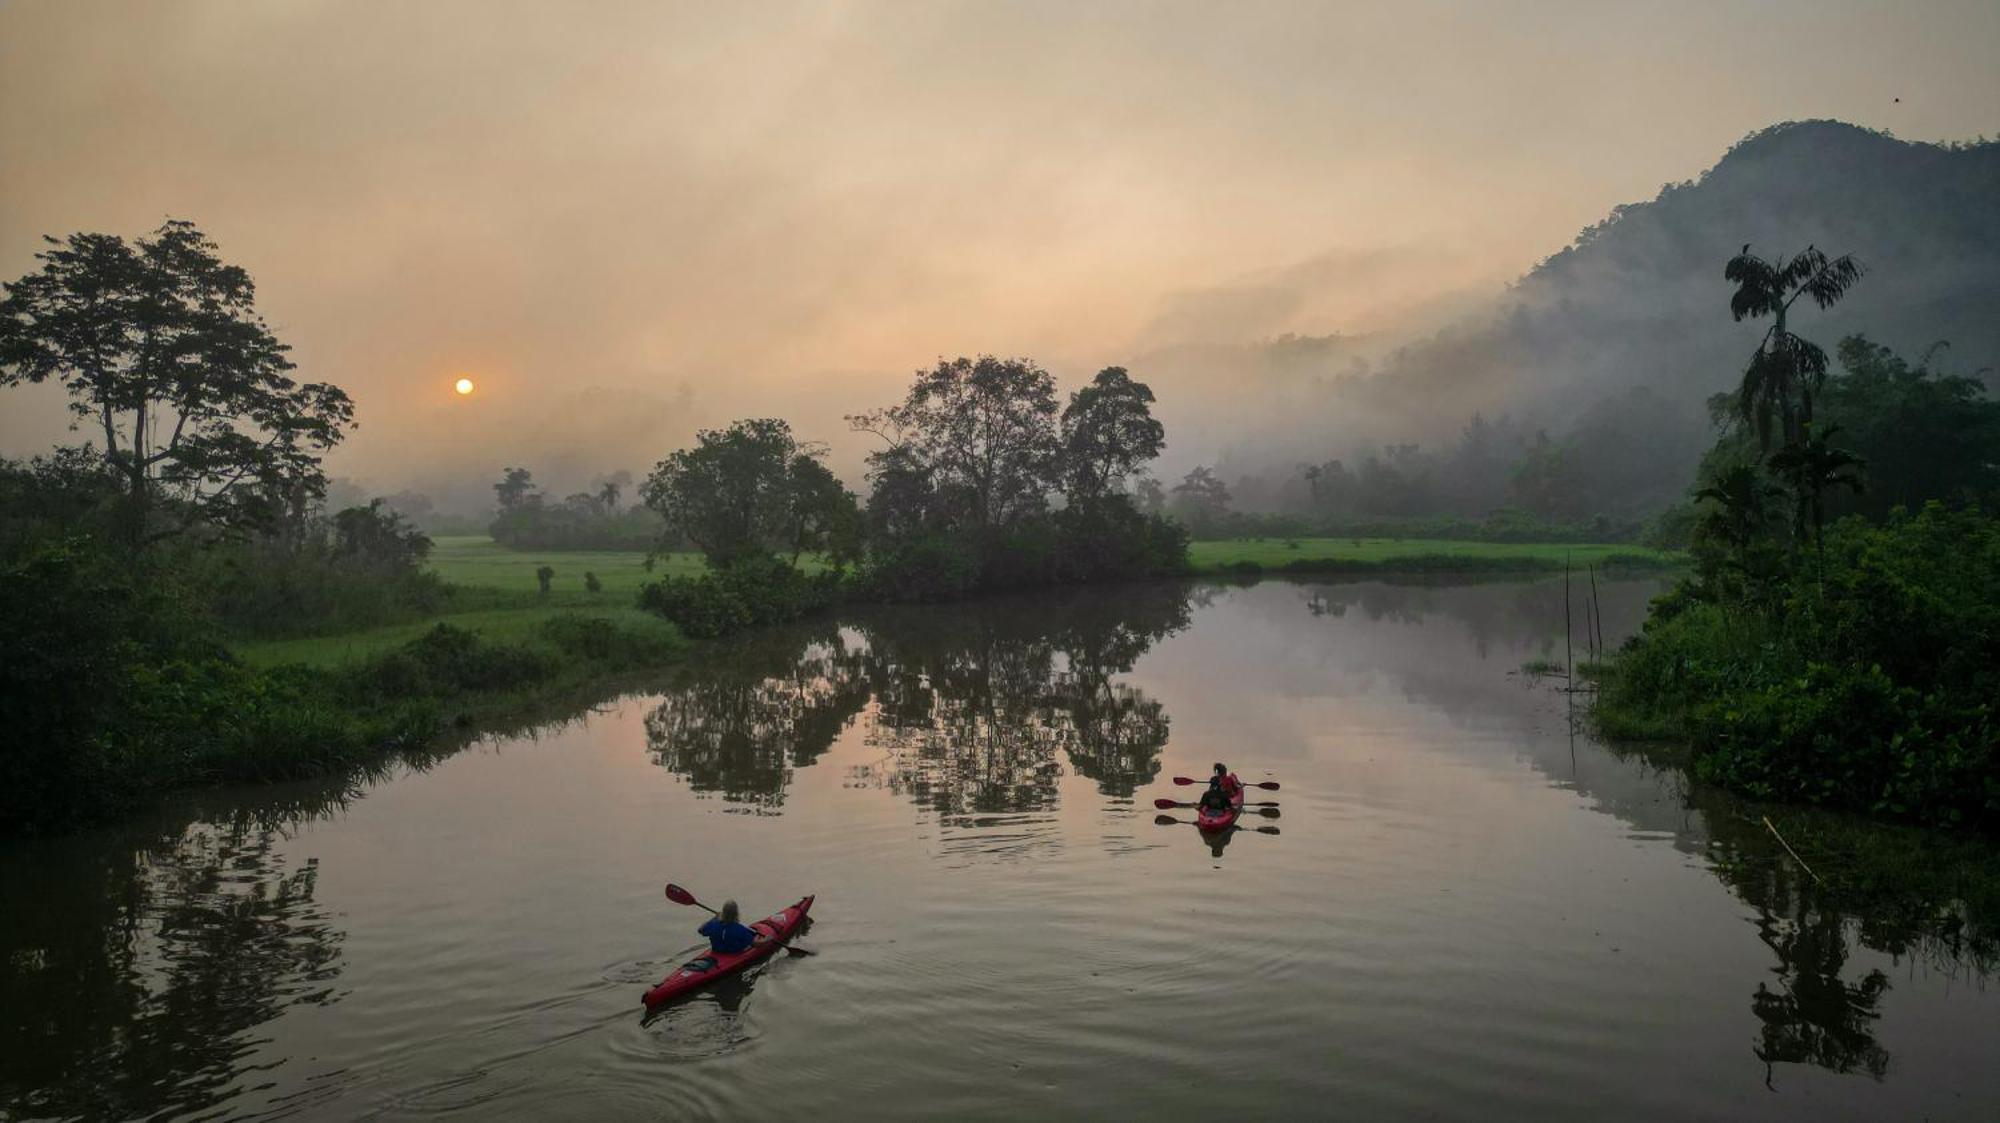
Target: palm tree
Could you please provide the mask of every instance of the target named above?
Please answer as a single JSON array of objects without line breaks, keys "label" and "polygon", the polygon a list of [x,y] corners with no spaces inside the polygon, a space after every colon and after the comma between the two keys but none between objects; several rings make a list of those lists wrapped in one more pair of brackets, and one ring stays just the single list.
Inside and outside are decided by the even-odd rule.
[{"label": "palm tree", "polygon": [[1839,431],[1839,426],[1831,426],[1823,432],[1814,432],[1811,422],[1807,422],[1800,440],[1788,444],[1770,457],[1770,468],[1790,484],[1795,504],[1793,527],[1795,540],[1804,540],[1808,527],[1823,569],[1824,495],[1833,488],[1844,487],[1859,495],[1863,488],[1861,470],[1866,463],[1862,458],[1830,444],[1831,437]]},{"label": "palm tree", "polygon": [[1771,505],[1780,492],[1755,465],[1740,464],[1731,467],[1716,476],[1711,484],[1692,493],[1695,502],[1710,501],[1718,506],[1703,517],[1703,524],[1711,535],[1725,543],[1739,555],[1755,542],[1769,524]]},{"label": "palm tree", "polygon": [[612,479],[604,482],[599,488],[595,496],[605,510],[615,512],[620,501],[621,489],[619,481]]},{"label": "palm tree", "polygon": [[1768,262],[1750,253],[1749,243],[1725,266],[1725,279],[1738,285],[1730,304],[1735,321],[1770,315],[1774,321],[1752,356],[1736,396],[1736,412],[1742,423],[1756,427],[1761,447],[1770,449],[1773,421],[1779,421],[1785,444],[1797,443],[1812,418],[1812,400],[1827,375],[1827,356],[1821,348],[1787,330],[1790,307],[1803,295],[1823,309],[1837,302],[1861,277],[1864,269],[1848,255],[1830,259],[1813,245],[1789,260],[1781,258]]}]

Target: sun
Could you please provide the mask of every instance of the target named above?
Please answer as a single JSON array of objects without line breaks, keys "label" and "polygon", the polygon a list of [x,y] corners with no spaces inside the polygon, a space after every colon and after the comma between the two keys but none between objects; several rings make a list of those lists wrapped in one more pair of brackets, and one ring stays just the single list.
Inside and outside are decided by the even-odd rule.
[{"label": "sun", "polygon": [[461,377],[456,382],[454,388],[459,395],[468,395],[472,393],[474,389],[474,383],[471,379]]}]

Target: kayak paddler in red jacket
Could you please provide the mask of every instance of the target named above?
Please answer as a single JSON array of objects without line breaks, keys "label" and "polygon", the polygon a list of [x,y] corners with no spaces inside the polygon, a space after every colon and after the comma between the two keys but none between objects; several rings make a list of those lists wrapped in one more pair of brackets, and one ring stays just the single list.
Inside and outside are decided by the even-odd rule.
[{"label": "kayak paddler in red jacket", "polygon": [[1242,782],[1221,762],[1214,764],[1214,773],[1200,802],[1203,808],[1215,812],[1226,811],[1243,790]]},{"label": "kayak paddler in red jacket", "polygon": [[1229,771],[1223,763],[1217,762],[1214,766],[1214,779],[1220,783],[1225,795],[1232,800],[1243,792],[1245,786],[1234,773]]}]

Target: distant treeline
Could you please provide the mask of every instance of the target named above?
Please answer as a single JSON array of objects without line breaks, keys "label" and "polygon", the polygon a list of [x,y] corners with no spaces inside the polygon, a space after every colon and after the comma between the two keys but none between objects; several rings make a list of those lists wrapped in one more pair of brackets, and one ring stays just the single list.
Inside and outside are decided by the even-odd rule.
[{"label": "distant treeline", "polygon": [[515,549],[558,550],[657,550],[679,548],[683,544],[667,537],[660,517],[644,506],[625,502],[631,496],[632,476],[623,470],[599,479],[590,491],[574,493],[554,502],[534,484],[530,469],[510,466],[494,486],[498,512],[486,529],[495,541]]}]

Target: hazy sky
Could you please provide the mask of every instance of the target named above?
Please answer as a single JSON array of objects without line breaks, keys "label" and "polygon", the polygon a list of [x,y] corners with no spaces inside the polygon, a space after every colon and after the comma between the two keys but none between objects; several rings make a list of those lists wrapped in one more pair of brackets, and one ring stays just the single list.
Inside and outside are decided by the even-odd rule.
[{"label": "hazy sky", "polygon": [[[845,437],[838,415],[886,403],[935,356],[985,351],[1038,357],[1067,384],[1168,342],[1253,340],[1283,332],[1393,332],[1503,285],[1609,210],[1700,172],[1746,132],[1784,119],[1835,117],[1916,139],[1963,139],[2000,128],[2000,4],[1899,2],[1339,4],[856,4],[109,2],[0,2],[0,276],[26,273],[41,233],[144,232],[169,216],[193,219],[258,280],[261,306],[310,378],[335,381],[356,397],[363,427],[329,467],[387,488],[487,477],[503,463],[526,462],[547,476],[646,466],[701,425],[749,414],[787,416],[810,437]],[[0,451],[35,452],[62,434],[48,395],[0,391]],[[469,400],[449,392],[461,374],[480,383]]]}]

